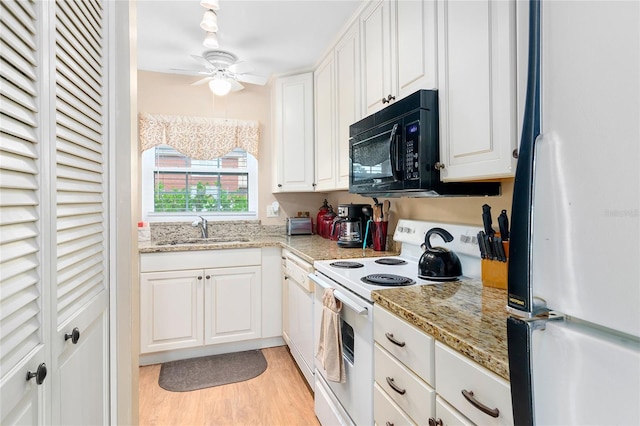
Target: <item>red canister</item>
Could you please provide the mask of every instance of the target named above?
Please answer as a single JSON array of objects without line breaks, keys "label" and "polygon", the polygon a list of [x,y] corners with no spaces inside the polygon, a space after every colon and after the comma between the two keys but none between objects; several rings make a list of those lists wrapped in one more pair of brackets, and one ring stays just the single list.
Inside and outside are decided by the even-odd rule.
[{"label": "red canister", "polygon": [[322,236],[323,236],[322,229],[322,220],[323,216],[327,213],[329,206],[327,200],[328,199],[325,199],[323,204],[319,209],[316,219],[316,234]]}]

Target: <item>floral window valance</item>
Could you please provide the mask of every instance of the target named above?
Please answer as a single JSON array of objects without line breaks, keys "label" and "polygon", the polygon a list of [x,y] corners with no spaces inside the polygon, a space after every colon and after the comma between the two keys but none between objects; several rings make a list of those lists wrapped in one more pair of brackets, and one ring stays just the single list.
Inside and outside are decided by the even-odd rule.
[{"label": "floral window valance", "polygon": [[236,148],[240,148],[258,158],[259,125],[257,121],[163,115],[153,115],[145,113],[139,113],[139,132],[141,151],[163,144],[169,145],[190,158],[201,160],[209,160],[221,157]]}]

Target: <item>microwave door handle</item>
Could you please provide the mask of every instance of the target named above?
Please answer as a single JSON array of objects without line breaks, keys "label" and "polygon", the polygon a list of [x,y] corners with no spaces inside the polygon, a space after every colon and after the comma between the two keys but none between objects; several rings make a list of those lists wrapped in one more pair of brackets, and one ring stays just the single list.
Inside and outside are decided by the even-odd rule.
[{"label": "microwave door handle", "polygon": [[397,162],[398,164],[397,157],[398,157],[397,152],[397,141],[396,136],[398,125],[396,122],[393,127],[391,133],[389,141],[390,150],[389,157],[390,155],[391,170],[392,176],[395,182],[399,180],[396,173],[397,169]]}]

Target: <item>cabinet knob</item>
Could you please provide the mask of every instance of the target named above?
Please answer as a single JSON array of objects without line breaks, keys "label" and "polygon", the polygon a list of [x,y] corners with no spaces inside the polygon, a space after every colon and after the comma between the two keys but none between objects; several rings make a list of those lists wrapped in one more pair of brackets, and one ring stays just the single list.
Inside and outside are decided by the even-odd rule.
[{"label": "cabinet knob", "polygon": [[443,426],[443,422],[441,418],[435,419],[434,417],[430,417],[428,422],[429,426]]},{"label": "cabinet knob", "polygon": [[205,276],[206,279],[208,280],[212,277],[209,275]]},{"label": "cabinet knob", "polygon": [[445,168],[445,164],[440,162],[436,162],[434,166],[434,169],[437,170],[441,170]]},{"label": "cabinet knob", "polygon": [[65,333],[64,337],[65,341],[69,340],[70,339],[73,344],[77,344],[79,340],[80,336],[80,332],[78,327],[75,327],[72,331],[71,333]]},{"label": "cabinet knob", "polygon": [[30,371],[27,372],[26,379],[28,381],[35,377],[36,379],[36,383],[37,385],[41,385],[44,381],[46,377],[47,373],[46,363],[41,363],[38,367],[35,373]]},{"label": "cabinet knob", "polygon": [[279,188],[282,187],[282,184],[277,184],[277,185]]},{"label": "cabinet knob", "polygon": [[515,149],[512,151],[512,155],[514,159],[517,159],[518,157],[518,149]]},{"label": "cabinet knob", "polygon": [[199,280],[202,280],[203,278],[203,276],[197,276],[198,281]]},{"label": "cabinet knob", "polygon": [[396,99],[394,95],[393,97],[390,93],[385,99],[383,96],[382,101],[383,104],[390,103],[391,101]]}]

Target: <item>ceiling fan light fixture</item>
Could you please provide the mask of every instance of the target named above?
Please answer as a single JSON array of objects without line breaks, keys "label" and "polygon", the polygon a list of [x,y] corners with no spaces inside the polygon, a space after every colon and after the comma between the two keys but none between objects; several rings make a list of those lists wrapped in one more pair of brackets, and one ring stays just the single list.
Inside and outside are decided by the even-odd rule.
[{"label": "ceiling fan light fixture", "polygon": [[217,35],[215,32],[207,32],[205,38],[203,42],[204,47],[206,47],[212,49],[217,49],[219,46]]},{"label": "ceiling fan light fixture", "polygon": [[219,78],[215,78],[209,82],[209,88],[215,95],[220,96],[224,96],[228,94],[231,89],[231,83],[225,79]]},{"label": "ceiling fan light fixture", "polygon": [[218,31],[218,27],[217,16],[213,10],[209,9],[210,10],[205,11],[203,18],[199,26],[205,31],[214,33]]},{"label": "ceiling fan light fixture", "polygon": [[214,10],[219,10],[220,6],[219,5],[219,0],[202,0],[199,4],[207,9]]}]

